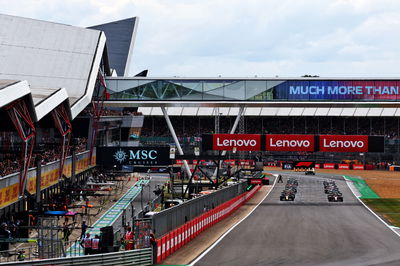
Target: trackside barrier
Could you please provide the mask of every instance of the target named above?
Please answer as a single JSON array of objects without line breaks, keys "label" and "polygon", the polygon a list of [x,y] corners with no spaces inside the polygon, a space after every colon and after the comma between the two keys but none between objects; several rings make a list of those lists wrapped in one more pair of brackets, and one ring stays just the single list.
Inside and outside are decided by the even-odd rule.
[{"label": "trackside barrier", "polygon": [[260,190],[261,186],[257,186],[249,192],[246,192],[214,208],[187,222],[181,226],[171,231],[157,239],[157,263],[161,263],[165,258],[172,254],[180,248],[196,237],[202,232],[230,215],[246,202],[254,196],[254,194]]},{"label": "trackside barrier", "polygon": [[39,265],[43,266],[48,265],[66,266],[69,265],[80,265],[84,266],[91,265],[137,265],[149,266],[153,265],[152,260],[152,251],[151,247],[146,249],[138,249],[130,251],[115,252],[102,254],[81,256],[50,259],[36,260],[17,262],[12,262],[0,263],[0,265],[30,265],[34,266]]}]

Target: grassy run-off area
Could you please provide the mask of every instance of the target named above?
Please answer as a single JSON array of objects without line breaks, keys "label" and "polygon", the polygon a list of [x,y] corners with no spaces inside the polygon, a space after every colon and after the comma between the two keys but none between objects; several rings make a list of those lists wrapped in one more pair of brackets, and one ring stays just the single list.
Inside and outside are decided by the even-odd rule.
[{"label": "grassy run-off area", "polygon": [[380,198],[378,194],[377,194],[369,187],[365,181],[361,179],[348,176],[345,176],[346,178],[351,180],[361,195],[360,199],[370,208],[377,214],[386,220],[389,224],[393,226],[400,227],[400,199],[384,198]]},{"label": "grassy run-off area", "polygon": [[385,199],[381,198],[369,199],[365,199],[364,197],[363,202],[365,203],[376,213],[380,216],[384,218],[389,224],[398,227],[400,227],[400,199]]}]

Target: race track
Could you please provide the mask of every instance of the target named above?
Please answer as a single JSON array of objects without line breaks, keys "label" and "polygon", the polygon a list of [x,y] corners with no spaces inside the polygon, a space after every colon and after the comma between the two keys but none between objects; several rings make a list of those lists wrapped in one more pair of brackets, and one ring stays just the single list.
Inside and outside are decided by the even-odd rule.
[{"label": "race track", "polygon": [[[298,191],[294,202],[280,201],[279,196],[285,185],[278,183],[269,195],[251,215],[235,228],[201,259],[195,265],[285,265],[400,265],[400,238],[388,228],[372,214],[355,198],[343,179],[339,177],[335,178],[336,183],[343,194],[344,203],[332,203],[328,202],[322,182],[328,177],[318,176],[290,175],[297,178],[299,182]],[[288,176],[284,174],[284,184]]]}]

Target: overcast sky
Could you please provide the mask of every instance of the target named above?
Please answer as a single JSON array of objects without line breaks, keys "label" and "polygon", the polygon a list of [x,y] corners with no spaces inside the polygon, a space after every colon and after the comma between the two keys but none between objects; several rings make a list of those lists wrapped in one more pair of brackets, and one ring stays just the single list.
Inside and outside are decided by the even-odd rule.
[{"label": "overcast sky", "polygon": [[322,77],[400,77],[400,1],[394,0],[226,0],[0,0],[2,13],[63,23],[85,27],[135,16],[140,18],[134,50],[131,72],[135,74],[145,69],[149,69],[149,76],[166,77],[172,76],[189,77],[252,77],[256,76],[261,77],[295,77],[307,74],[318,75]]}]

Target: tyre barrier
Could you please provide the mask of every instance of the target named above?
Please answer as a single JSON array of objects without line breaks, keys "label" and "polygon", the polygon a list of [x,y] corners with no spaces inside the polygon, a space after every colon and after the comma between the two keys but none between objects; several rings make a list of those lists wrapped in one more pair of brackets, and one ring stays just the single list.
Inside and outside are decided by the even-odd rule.
[{"label": "tyre barrier", "polygon": [[187,222],[183,225],[173,230],[157,239],[157,263],[160,263],[169,256],[189,242],[199,235],[200,233],[214,225],[231,214],[254,196],[254,194],[260,190],[261,186],[260,184],[253,189],[238,196],[218,206]]}]

